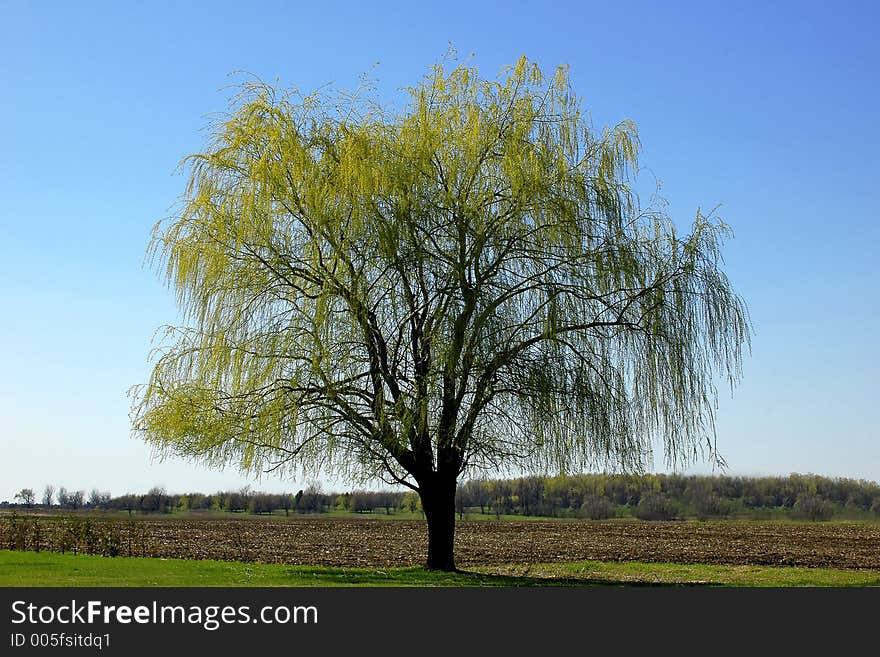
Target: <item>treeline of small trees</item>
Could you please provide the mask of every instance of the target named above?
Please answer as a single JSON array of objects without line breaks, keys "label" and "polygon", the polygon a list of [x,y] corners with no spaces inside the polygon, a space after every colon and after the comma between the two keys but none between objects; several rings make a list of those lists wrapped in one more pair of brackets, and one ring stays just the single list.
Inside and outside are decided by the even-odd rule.
[{"label": "treeline of small trees", "polygon": [[25,514],[20,515],[14,510],[0,518],[0,549],[25,551],[41,551],[98,554],[111,557],[120,556],[148,556],[148,532],[144,523],[132,518],[122,521],[107,519],[94,520],[89,515],[67,514],[49,517]]},{"label": "treeline of small trees", "polygon": [[[880,517],[880,484],[869,481],[798,474],[781,477],[690,476],[661,474],[635,475],[601,473],[564,476],[537,476],[497,480],[475,479],[464,482],[458,489],[456,503],[460,518],[466,514],[574,517],[597,519],[627,516],[656,520],[690,517],[705,518],[739,516],[754,517],[789,517],[821,521],[838,517]],[[403,510],[414,514],[422,508],[414,492],[358,490],[344,493],[324,492],[317,483],[293,493],[265,493],[244,489],[206,494],[195,492],[173,494],[158,486],[143,494],[127,494],[116,497],[102,491],[75,491],[47,486],[39,502],[32,489],[24,489],[15,496],[18,508],[102,509],[147,514],[187,511],[210,511],[259,514],[324,513],[335,511],[392,514]]]},{"label": "treeline of small trees", "polygon": [[825,520],[837,517],[863,517],[880,516],[880,484],[870,481],[799,474],[777,477],[688,476],[670,474],[633,475],[604,473],[548,477],[528,477],[499,480],[469,480],[459,488],[457,499],[459,513],[475,512],[498,515],[506,514],[601,519],[628,515],[650,520],[690,517],[704,518],[738,516],[759,517],[780,516],[812,520]]},{"label": "treeline of small trees", "polygon": [[65,510],[92,509],[122,511],[144,514],[169,513],[180,511],[211,511],[258,514],[289,513],[324,513],[336,510],[363,513],[382,512],[390,514],[405,508],[415,511],[419,506],[413,504],[416,495],[393,491],[373,491],[359,490],[341,494],[323,491],[319,485],[315,484],[294,493],[268,493],[253,491],[248,487],[235,491],[221,491],[211,494],[192,492],[180,494],[167,492],[163,487],[154,487],[145,494],[128,493],[114,498],[107,492],[92,490],[88,495],[84,490],[70,491],[63,487],[47,486],[39,503],[32,489],[23,489],[13,497],[17,503],[0,505],[15,508],[59,508]]},{"label": "treeline of small trees", "polygon": [[5,502],[0,506],[28,508],[40,507],[45,508],[59,507],[64,509],[73,510],[84,508],[109,508],[111,497],[109,493],[94,489],[87,495],[85,490],[69,490],[64,487],[55,488],[51,485],[47,485],[44,490],[42,496],[38,499],[33,489],[27,488],[22,489],[14,495],[15,504],[11,505]]}]

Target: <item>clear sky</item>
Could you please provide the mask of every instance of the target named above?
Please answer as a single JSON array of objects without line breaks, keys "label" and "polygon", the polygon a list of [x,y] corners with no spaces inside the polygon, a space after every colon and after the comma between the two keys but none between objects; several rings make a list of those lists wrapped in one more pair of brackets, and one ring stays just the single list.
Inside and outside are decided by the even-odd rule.
[{"label": "clear sky", "polygon": [[[720,213],[737,233],[726,249],[728,274],[751,308],[756,331],[742,386],[720,398],[717,441],[733,475],[801,473],[880,480],[880,442],[878,432],[878,236],[880,53],[876,33],[880,12],[874,2],[454,2],[423,3],[169,2],[0,2],[0,501],[26,486],[41,491],[44,485],[109,490],[115,495],[163,484],[171,491],[234,489],[248,483],[263,490],[295,490],[305,482],[242,478],[235,470],[213,471],[181,461],[152,462],[149,448],[130,435],[128,387],[148,379],[148,354],[154,329],[177,318],[171,294],[143,261],[153,223],[167,215],[185,185],[177,162],[201,146],[206,115],[225,109],[230,72],[243,69],[308,91],[326,83],[352,87],[372,65],[383,97],[394,98],[442,56],[450,42],[489,78],[524,53],[548,71],[567,62],[574,85],[597,126],[633,118],[645,144],[641,163],[660,178],[673,215],[686,223],[697,208],[722,204]],[[699,464],[687,472],[708,472]]]}]

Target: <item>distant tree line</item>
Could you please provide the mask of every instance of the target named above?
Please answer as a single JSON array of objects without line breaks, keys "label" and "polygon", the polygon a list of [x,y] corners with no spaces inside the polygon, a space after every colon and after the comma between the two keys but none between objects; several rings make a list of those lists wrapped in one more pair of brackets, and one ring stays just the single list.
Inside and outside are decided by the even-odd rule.
[{"label": "distant tree line", "polygon": [[797,474],[781,477],[688,476],[669,474],[632,475],[602,473],[547,477],[538,476],[499,480],[469,480],[458,489],[457,503],[460,514],[477,509],[483,514],[565,517],[600,519],[622,516],[633,516],[648,520],[687,518],[761,517],[786,516],[799,519],[825,520],[837,517],[865,518],[880,515],[880,484],[870,481]]},{"label": "distant tree line", "polygon": [[252,491],[247,487],[234,491],[221,491],[211,494],[197,492],[169,493],[162,487],[154,487],[144,494],[129,493],[114,497],[109,493],[95,489],[87,494],[85,490],[69,490],[63,487],[46,486],[42,497],[38,500],[32,489],[23,489],[14,496],[15,503],[1,502],[0,508],[59,509],[75,511],[79,509],[109,510],[145,514],[168,513],[187,511],[210,511],[259,514],[289,513],[326,513],[332,511],[347,511],[359,513],[383,512],[389,514],[405,509],[415,511],[418,507],[412,503],[413,494],[396,491],[375,491],[357,490],[340,494],[334,492],[324,493],[319,485],[313,484],[294,493],[269,493]]},{"label": "distant tree line", "polygon": [[[649,521],[680,518],[783,517],[812,520],[880,517],[880,484],[871,481],[798,474],[781,477],[753,477],[601,474],[490,479],[472,479],[457,487],[456,506],[460,518],[466,514],[571,517],[593,519],[633,516]],[[47,486],[39,499],[32,489],[23,489],[14,496],[15,503],[3,502],[0,507],[23,508],[99,509],[144,514],[208,511],[259,514],[348,512],[366,514],[422,511],[419,499],[413,492],[357,490],[343,493],[324,492],[317,483],[293,493],[268,493],[252,491],[248,486],[237,491],[173,493],[156,486],[144,494],[127,494],[115,497],[95,489],[90,492]]]}]

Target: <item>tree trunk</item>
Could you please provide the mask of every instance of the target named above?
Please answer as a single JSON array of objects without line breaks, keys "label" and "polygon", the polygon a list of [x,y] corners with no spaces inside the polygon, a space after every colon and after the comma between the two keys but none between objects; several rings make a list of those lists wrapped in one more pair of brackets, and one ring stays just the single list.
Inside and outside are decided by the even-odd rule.
[{"label": "tree trunk", "polygon": [[436,477],[428,481],[420,484],[420,497],[427,522],[428,534],[428,552],[426,566],[430,570],[456,571],[454,559],[455,509],[456,480],[444,481]]}]

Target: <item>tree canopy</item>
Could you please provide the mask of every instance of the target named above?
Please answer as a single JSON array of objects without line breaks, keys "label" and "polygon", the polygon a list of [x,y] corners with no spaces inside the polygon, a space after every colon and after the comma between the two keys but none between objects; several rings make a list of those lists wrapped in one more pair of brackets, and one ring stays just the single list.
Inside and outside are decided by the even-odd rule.
[{"label": "tree canopy", "polygon": [[680,235],[661,202],[643,208],[632,184],[638,169],[639,137],[631,120],[598,131],[585,119],[564,66],[548,77],[523,57],[494,81],[467,65],[437,64],[410,92],[401,111],[381,105],[371,93],[319,92],[307,95],[257,81],[244,83],[227,113],[212,124],[204,151],[186,158],[189,181],[177,215],[157,225],[151,248],[178,300],[186,326],[170,327],[148,383],[138,389],[133,411],[134,429],[161,450],[252,471],[301,469],[398,482],[421,493],[431,533],[433,509],[453,514],[454,484],[463,472],[513,467],[566,472],[599,465],[641,469],[654,441],[660,441],[670,462],[688,458],[705,445],[712,453],[717,374],[736,384],[750,331],[746,308],[722,272],[720,247],[729,230],[720,220],[697,211],[690,233]]}]

